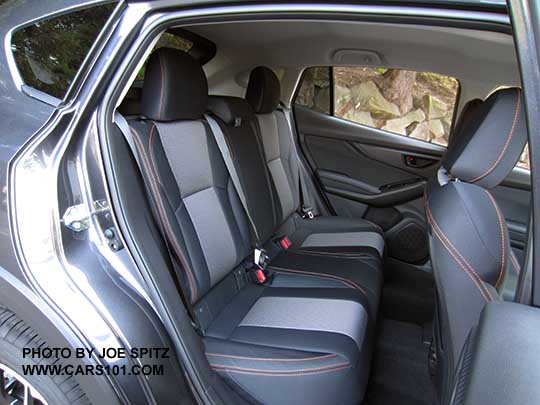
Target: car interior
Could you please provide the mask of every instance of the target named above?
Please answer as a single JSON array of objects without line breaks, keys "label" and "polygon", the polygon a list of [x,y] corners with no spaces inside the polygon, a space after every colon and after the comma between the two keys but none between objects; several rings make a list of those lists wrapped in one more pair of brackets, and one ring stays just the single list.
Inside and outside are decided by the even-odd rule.
[{"label": "car interior", "polygon": [[[470,379],[484,366],[472,365],[468,354],[495,344],[475,345],[487,332],[475,333],[483,308],[492,302],[513,301],[524,257],[530,211],[530,173],[525,166],[527,134],[515,48],[511,32],[489,28],[301,18],[290,20],[227,21],[168,28],[155,40],[117,104],[114,129],[108,136],[117,186],[124,199],[125,218],[139,227],[133,238],[156,272],[170,270],[191,322],[184,331],[196,369],[226,403],[303,404],[415,404],[462,403]],[[484,316],[501,317],[484,310]]]}]

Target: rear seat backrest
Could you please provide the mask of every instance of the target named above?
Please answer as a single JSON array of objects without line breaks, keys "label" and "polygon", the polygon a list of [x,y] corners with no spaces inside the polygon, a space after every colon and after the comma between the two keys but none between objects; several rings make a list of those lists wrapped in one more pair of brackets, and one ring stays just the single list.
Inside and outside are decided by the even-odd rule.
[{"label": "rear seat backrest", "polygon": [[[193,278],[195,286],[190,286],[191,301],[195,302],[234,269],[251,251],[248,225],[241,204],[213,136],[203,117],[207,102],[207,84],[205,75],[199,63],[183,52],[168,48],[161,48],[151,56],[146,71],[142,100],[142,112],[146,119],[132,122],[130,124],[150,170],[156,179],[159,203],[166,216],[166,225],[172,231],[173,247],[184,255],[188,283]],[[178,80],[183,77],[190,79]]]},{"label": "rear seat backrest", "polygon": [[300,205],[299,186],[299,167],[290,127],[283,112],[277,109],[280,101],[280,84],[278,79],[271,69],[260,66],[251,71],[246,95],[246,99],[250,104],[256,116],[263,142],[267,165],[273,180],[281,207],[279,224],[283,223],[287,218],[297,211]]},{"label": "rear seat backrest", "polygon": [[267,241],[274,236],[277,225],[275,202],[273,197],[275,193],[265,162],[263,149],[256,126],[254,114],[249,104],[243,98],[223,96],[210,96],[208,100],[208,109],[215,118],[221,127],[229,148],[234,163],[246,196],[249,211],[253,220],[262,243]]}]

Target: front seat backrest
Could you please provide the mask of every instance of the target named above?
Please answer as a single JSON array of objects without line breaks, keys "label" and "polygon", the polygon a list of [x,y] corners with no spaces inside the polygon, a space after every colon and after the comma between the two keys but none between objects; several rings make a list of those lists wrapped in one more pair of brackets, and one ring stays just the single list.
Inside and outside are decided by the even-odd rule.
[{"label": "front seat backrest", "polygon": [[499,291],[505,277],[511,254],[507,227],[504,216],[489,190],[501,183],[514,167],[525,145],[527,134],[521,91],[515,87],[496,91],[474,109],[456,134],[452,137],[437,177],[430,182],[425,192],[425,210],[430,229],[430,251],[437,286],[438,302],[436,337],[439,355],[439,370],[444,376],[441,380],[443,397],[469,331],[477,322],[486,302],[501,300]]}]

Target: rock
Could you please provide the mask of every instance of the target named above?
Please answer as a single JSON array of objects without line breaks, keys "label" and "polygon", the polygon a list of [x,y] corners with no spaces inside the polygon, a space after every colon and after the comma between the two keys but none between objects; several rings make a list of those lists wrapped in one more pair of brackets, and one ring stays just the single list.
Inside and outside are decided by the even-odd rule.
[{"label": "rock", "polygon": [[330,91],[329,86],[325,88],[316,88],[315,92],[314,105],[314,109],[321,112],[330,113]]},{"label": "rock", "polygon": [[428,125],[429,125],[429,129],[434,138],[444,137],[445,133],[444,128],[442,122],[438,119],[434,119],[436,120],[431,120],[427,121]]},{"label": "rock", "polygon": [[313,82],[316,87],[323,88],[328,88],[330,85],[330,83],[328,79],[314,79],[314,81]]},{"label": "rock", "polygon": [[341,110],[342,107],[346,105],[351,101],[352,97],[351,89],[340,85],[336,85],[334,89],[335,110],[337,111]]},{"label": "rock", "polygon": [[297,101],[295,101],[299,104],[310,108],[313,107],[313,103],[315,90],[315,87],[312,82],[308,81],[304,81],[300,90],[298,94]]},{"label": "rock", "polygon": [[342,117],[345,119],[361,124],[372,127],[376,127],[376,125],[370,113],[366,111],[353,110],[348,112]]},{"label": "rock", "polygon": [[429,142],[431,138],[429,125],[427,122],[423,122],[418,124],[414,130],[409,134],[409,137]]},{"label": "rock", "polygon": [[410,125],[415,122],[420,122],[424,121],[426,117],[424,113],[421,109],[417,109],[408,113],[402,117],[388,120],[385,125],[382,129],[392,132],[404,135],[407,135],[406,129]]},{"label": "rock", "polygon": [[447,140],[443,137],[438,137],[440,138],[436,138],[431,141],[432,143],[437,144],[443,146],[447,146],[448,144]]},{"label": "rock", "polygon": [[354,99],[355,109],[367,111],[371,113],[373,117],[383,119],[389,119],[398,117],[401,115],[398,106],[393,103],[389,102],[383,97],[375,83],[372,81],[359,84],[351,89],[353,101]]},{"label": "rock", "polygon": [[442,118],[446,115],[447,111],[447,107],[446,103],[439,99],[429,94],[425,94],[423,98],[423,102],[424,108],[427,114],[428,119]]}]

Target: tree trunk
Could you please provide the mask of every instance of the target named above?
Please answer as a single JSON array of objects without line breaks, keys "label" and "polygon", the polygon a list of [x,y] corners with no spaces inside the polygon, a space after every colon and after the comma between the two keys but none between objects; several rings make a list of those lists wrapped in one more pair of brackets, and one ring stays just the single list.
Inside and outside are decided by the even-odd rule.
[{"label": "tree trunk", "polygon": [[399,107],[402,114],[405,114],[412,110],[413,106],[413,88],[416,77],[416,72],[396,69],[389,69],[384,75],[381,83],[382,93],[387,100],[394,103]]}]

